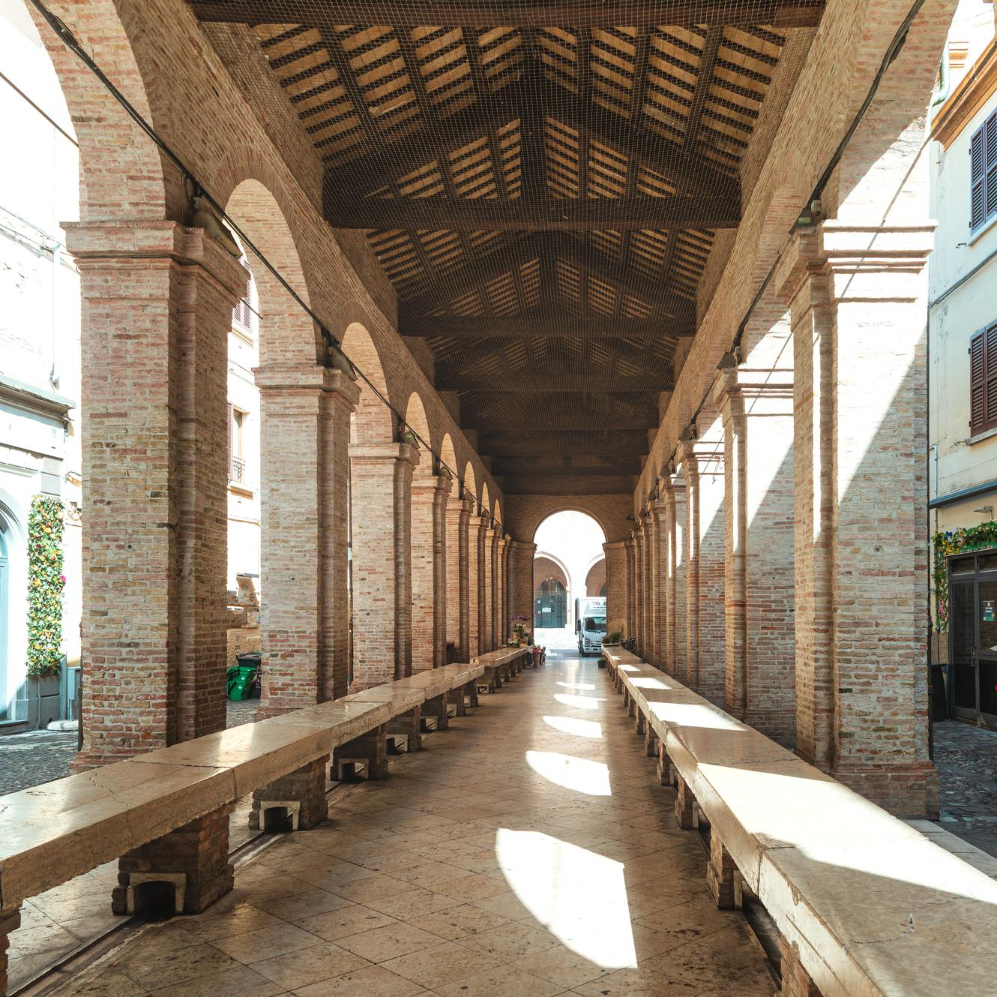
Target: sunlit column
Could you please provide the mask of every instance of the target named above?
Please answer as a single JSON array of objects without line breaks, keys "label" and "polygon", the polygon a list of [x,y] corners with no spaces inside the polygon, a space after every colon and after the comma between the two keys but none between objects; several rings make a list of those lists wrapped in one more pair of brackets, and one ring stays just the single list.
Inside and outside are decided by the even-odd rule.
[{"label": "sunlit column", "polygon": [[446,639],[454,644],[459,661],[466,662],[468,658],[468,523],[472,505],[471,500],[458,493],[449,495],[447,500],[446,531],[447,614]]},{"label": "sunlit column", "polygon": [[480,603],[479,637],[481,649],[486,652],[495,649],[494,634],[494,557],[496,537],[496,531],[490,521],[482,532],[483,536],[481,551],[482,560],[479,573],[482,585],[479,595]]},{"label": "sunlit column", "polygon": [[932,225],[892,225],[886,229],[828,220],[796,232],[776,278],[791,307],[795,364],[796,666],[797,700],[796,751],[894,812],[922,816],[937,810],[937,776],[928,757],[928,691],[926,678],[927,554],[924,453],[926,444],[925,263],[932,244]]},{"label": "sunlit column", "polygon": [[603,546],[606,563],[606,594],[607,606],[606,627],[607,635],[616,631],[625,632],[626,628],[628,597],[628,555],[626,544],[621,542],[607,542]]},{"label": "sunlit column", "polygon": [[669,673],[681,678],[686,674],[685,653],[685,599],[686,547],[685,483],[681,474],[668,473],[660,479],[665,515],[666,561],[665,614],[666,623],[664,655]]},{"label": "sunlit column", "polygon": [[636,577],[635,592],[635,624],[636,650],[638,655],[643,655],[645,651],[645,614],[644,610],[645,594],[645,541],[644,518],[642,514],[638,518],[634,536],[635,548],[635,573]]},{"label": "sunlit column", "polygon": [[666,635],[668,624],[666,593],[668,580],[667,531],[665,520],[665,504],[656,491],[648,504],[648,516],[646,522],[646,540],[645,551],[649,557],[651,581],[650,592],[649,637],[646,656],[650,663],[670,670],[670,663],[667,658]]},{"label": "sunlit column", "polygon": [[472,509],[467,518],[468,548],[468,657],[472,658],[483,652],[480,637],[481,610],[480,597],[482,586],[481,570],[484,522],[481,516],[474,513]]},{"label": "sunlit column", "polygon": [[630,639],[636,635],[636,550],[635,534],[632,532],[625,544],[627,563],[626,614],[625,638]]}]

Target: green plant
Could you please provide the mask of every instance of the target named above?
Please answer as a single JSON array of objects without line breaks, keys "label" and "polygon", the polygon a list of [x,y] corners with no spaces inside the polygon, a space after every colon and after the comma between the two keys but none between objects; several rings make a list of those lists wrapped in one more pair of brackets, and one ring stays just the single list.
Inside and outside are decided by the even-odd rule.
[{"label": "green plant", "polygon": [[622,639],[622,631],[617,630],[608,634],[602,643],[605,645],[619,645]]},{"label": "green plant", "polygon": [[932,539],[934,552],[933,581],[936,615],[936,629],[940,632],[948,632],[948,585],[947,558],[955,554],[993,547],[997,547],[997,521],[988,521],[977,526],[936,533]]},{"label": "green plant", "polygon": [[61,664],[62,622],[62,598],[65,581],[63,573],[63,502],[57,498],[40,495],[33,498],[29,515],[28,530],[28,630],[27,671],[29,676],[38,677],[58,674]]}]

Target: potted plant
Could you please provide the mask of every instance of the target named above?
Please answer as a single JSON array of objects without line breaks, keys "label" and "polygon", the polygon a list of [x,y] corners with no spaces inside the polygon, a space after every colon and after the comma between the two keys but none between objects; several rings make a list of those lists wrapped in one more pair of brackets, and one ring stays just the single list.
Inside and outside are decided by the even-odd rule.
[{"label": "potted plant", "polygon": [[527,616],[519,615],[511,619],[512,629],[517,646],[524,646],[527,644],[529,637],[527,626],[529,621]]},{"label": "potted plant", "polygon": [[622,631],[616,630],[607,635],[603,642],[603,646],[617,646],[621,643],[622,637]]}]

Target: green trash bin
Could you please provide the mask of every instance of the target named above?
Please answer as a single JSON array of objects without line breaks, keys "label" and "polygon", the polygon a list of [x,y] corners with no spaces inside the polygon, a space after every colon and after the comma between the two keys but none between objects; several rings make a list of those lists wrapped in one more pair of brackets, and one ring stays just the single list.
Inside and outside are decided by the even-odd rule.
[{"label": "green trash bin", "polygon": [[259,694],[257,690],[256,681],[259,670],[261,656],[258,651],[237,655],[237,664],[227,669],[227,694],[229,699],[235,701],[243,701]]}]

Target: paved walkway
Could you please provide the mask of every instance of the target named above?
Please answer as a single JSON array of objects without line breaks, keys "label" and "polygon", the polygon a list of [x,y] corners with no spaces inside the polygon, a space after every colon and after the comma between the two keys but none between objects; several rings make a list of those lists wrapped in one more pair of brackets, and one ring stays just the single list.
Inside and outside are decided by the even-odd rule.
[{"label": "paved walkway", "polygon": [[935,761],[939,770],[940,784],[940,824],[947,830],[997,858],[997,732],[957,721],[951,720],[934,724],[933,732]]},{"label": "paved walkway", "polygon": [[202,916],[177,918],[145,935],[73,983],[72,993],[114,997],[270,997],[290,993],[306,997],[546,997],[567,994],[591,997],[771,997],[776,985],[740,913],[716,910],[705,885],[705,854],[694,833],[677,831],[672,815],[673,792],[654,783],[653,770],[614,690],[594,659],[579,661],[559,653],[539,672],[527,671],[450,729],[428,738],[426,751],[393,760],[390,780],[337,791],[329,824],[281,839],[236,876],[236,889]]}]

